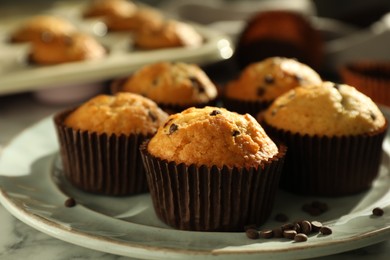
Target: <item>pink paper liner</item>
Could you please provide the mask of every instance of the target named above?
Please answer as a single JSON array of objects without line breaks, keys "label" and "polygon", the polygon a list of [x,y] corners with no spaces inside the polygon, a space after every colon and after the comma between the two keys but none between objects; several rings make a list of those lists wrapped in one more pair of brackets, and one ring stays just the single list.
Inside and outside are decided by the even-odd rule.
[{"label": "pink paper liner", "polygon": [[199,167],[192,165],[178,164],[157,158],[148,153],[146,141],[140,148],[145,168],[152,200],[156,214],[163,222],[177,229],[199,231],[243,231],[245,226],[251,224],[261,225],[267,220],[271,213],[278,188],[279,179],[283,165],[286,148],[281,145],[278,155],[257,168],[230,168],[226,166],[219,168],[215,166],[209,167],[203,165]]},{"label": "pink paper liner", "polygon": [[363,93],[370,97],[373,101],[383,105],[390,106],[390,62],[385,62],[363,61],[344,65],[340,70],[340,74],[344,82],[349,85],[353,86]]},{"label": "pink paper liner", "polygon": [[60,146],[60,154],[62,159],[64,176],[75,186],[84,191],[99,194],[118,196],[130,195],[147,192],[148,188],[141,157],[140,158],[139,146],[143,141],[147,139],[147,136],[133,134],[128,136],[124,135],[114,135],[100,134],[93,132],[75,130],[63,124],[65,117],[73,110],[68,110],[57,114],[54,118],[55,125]]},{"label": "pink paper liner", "polygon": [[329,196],[341,196],[353,194],[364,191],[370,188],[373,181],[378,175],[382,154],[382,143],[386,134],[387,128],[387,121],[383,128],[373,133],[353,136],[326,137],[303,135],[275,128],[262,121],[262,125],[270,137],[283,143],[288,147],[283,171],[280,182],[280,187],[286,190],[294,193],[306,195]]}]

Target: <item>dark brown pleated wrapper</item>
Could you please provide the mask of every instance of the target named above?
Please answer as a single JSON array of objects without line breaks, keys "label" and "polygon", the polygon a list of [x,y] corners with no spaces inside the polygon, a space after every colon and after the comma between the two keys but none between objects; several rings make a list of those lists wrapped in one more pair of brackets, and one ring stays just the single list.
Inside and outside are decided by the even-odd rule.
[{"label": "dark brown pleated wrapper", "polygon": [[115,135],[99,134],[92,132],[75,130],[64,125],[64,119],[73,110],[68,110],[55,115],[54,120],[60,145],[60,154],[62,159],[64,176],[75,186],[84,191],[99,194],[117,196],[132,195],[149,191],[143,165],[139,150],[139,145],[148,137],[141,135]]},{"label": "dark brown pleated wrapper", "polygon": [[374,133],[351,136],[329,137],[324,137],[294,134],[289,131],[280,130],[262,122],[262,125],[269,136],[275,140],[280,141],[288,147],[283,171],[280,182],[280,187],[285,190],[295,193],[305,195],[327,196],[331,197],[349,195],[364,191],[370,188],[373,181],[378,175],[382,156],[382,143],[386,134],[387,128],[387,124],[381,129]]},{"label": "dark brown pleated wrapper", "polygon": [[383,105],[390,106],[390,62],[380,61],[364,61],[347,64],[340,69],[340,74],[343,80],[343,82],[356,88],[363,93],[371,98],[375,102]]},{"label": "dark brown pleated wrapper", "polygon": [[[216,106],[218,103],[219,99],[218,97],[216,98],[211,100],[207,102],[194,104],[188,103],[190,104],[185,104],[181,105],[170,103],[163,103],[155,101],[159,107],[163,110],[168,114],[173,114],[181,112],[190,107],[202,108],[206,106]],[[123,84],[126,82],[127,78],[122,78],[112,81],[112,82],[110,86],[110,90],[112,94],[115,94],[119,92],[123,92]]]},{"label": "dark brown pleated wrapper", "polygon": [[280,147],[280,152],[271,160],[256,168],[230,168],[225,166],[221,169],[215,166],[212,167],[178,164],[157,158],[147,152],[147,141],[140,147],[142,155],[154,208],[157,215],[163,222],[177,229],[197,231],[243,231],[245,225],[254,224],[260,225],[264,223],[271,213],[273,207],[286,150],[284,146]]},{"label": "dark brown pleated wrapper", "polygon": [[223,107],[224,107],[230,111],[232,111],[236,112],[240,114],[244,114],[247,113],[255,117],[258,113],[267,109],[272,102],[270,101],[248,101],[235,99],[224,96],[223,98],[222,96]]}]

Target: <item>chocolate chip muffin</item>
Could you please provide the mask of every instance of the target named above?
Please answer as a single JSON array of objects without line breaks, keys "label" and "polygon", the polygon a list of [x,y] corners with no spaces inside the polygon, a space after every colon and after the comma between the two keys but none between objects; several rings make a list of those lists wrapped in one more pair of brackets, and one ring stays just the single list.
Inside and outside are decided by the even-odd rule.
[{"label": "chocolate chip muffin", "polygon": [[49,37],[43,38],[39,41],[33,43],[31,49],[30,60],[32,63],[44,65],[50,65],[77,61],[101,59],[106,56],[106,49],[93,37],[87,34],[79,32],[75,32],[71,34],[59,36],[55,38]]},{"label": "chocolate chip muffin", "polygon": [[268,217],[273,205],[285,152],[285,147],[279,147],[271,140],[253,117],[248,114],[242,115],[218,107],[205,107],[203,108],[190,108],[182,112],[170,116],[165,123],[150,140],[142,145],[141,149],[154,207],[158,217],[166,223],[179,229],[206,231],[222,231],[243,230],[245,224],[262,224]]},{"label": "chocolate chip muffin", "polygon": [[241,73],[239,78],[228,83],[224,92],[224,104],[228,109],[242,113],[248,113],[255,115],[261,110],[270,105],[274,99],[291,89],[299,86],[303,86],[320,84],[322,81],[318,73],[308,66],[293,59],[281,57],[273,57],[248,65]]},{"label": "chocolate chip muffin", "polygon": [[86,6],[83,11],[83,17],[87,18],[94,17],[121,17],[128,16],[132,14],[136,11],[137,7],[133,2],[125,0],[94,0],[89,2]]},{"label": "chocolate chip muffin", "polygon": [[203,42],[203,37],[190,25],[186,23],[173,20],[166,20],[159,26],[138,31],[134,36],[134,44],[136,48],[147,50],[167,48],[182,47],[189,47],[193,48],[201,46]]},{"label": "chocolate chip muffin", "polygon": [[57,114],[54,119],[60,144],[60,149],[64,173],[66,177],[73,185],[87,192],[109,195],[130,195],[148,191],[143,167],[139,152],[139,144],[154,134],[162,123],[166,120],[167,116],[153,101],[138,95],[129,93],[119,93],[115,96],[99,95],[89,100],[75,109],[66,110]]},{"label": "chocolate chip muffin", "polygon": [[51,15],[38,15],[36,16],[30,17],[22,22],[10,35],[10,41],[15,43],[30,42],[40,42],[46,39],[53,39],[65,35],[70,34],[76,31],[76,27],[69,21],[63,18]]},{"label": "chocolate chip muffin", "polygon": [[290,191],[303,194],[327,196],[334,196],[347,195],[363,191],[368,189],[378,174],[382,151],[382,144],[387,128],[387,121],[375,103],[369,98],[351,86],[329,82],[324,82],[323,84],[310,87],[300,87],[293,89],[276,99],[270,107],[259,118],[271,136],[280,140],[288,146],[289,150],[286,157],[286,165],[281,180],[281,186]]},{"label": "chocolate chip muffin", "polygon": [[174,111],[181,111],[191,106],[200,107],[213,103],[217,97],[217,89],[203,70],[198,65],[180,62],[159,62],[144,66],[124,81],[120,86],[116,85],[116,91],[120,91],[137,93],[153,100],[161,107],[167,110]]}]

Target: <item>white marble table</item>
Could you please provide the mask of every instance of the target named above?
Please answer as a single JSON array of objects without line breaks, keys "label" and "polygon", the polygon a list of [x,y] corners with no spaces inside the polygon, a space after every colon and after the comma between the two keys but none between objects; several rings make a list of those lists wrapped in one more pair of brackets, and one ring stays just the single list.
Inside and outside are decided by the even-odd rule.
[{"label": "white marble table", "polygon": [[[20,221],[10,214],[4,207],[0,205],[0,260],[6,260],[23,259],[36,260],[49,259],[53,260],[60,259],[103,259],[107,260],[116,259],[129,259],[129,258],[105,253],[81,247],[56,239],[38,231]],[[51,106],[43,104],[37,101],[29,94],[22,94],[24,95],[0,96],[0,149],[4,147],[9,141],[14,136],[23,129],[39,120],[52,114],[57,111],[61,110],[64,106]],[[390,237],[389,240],[374,245],[344,253],[335,255],[326,256],[316,259],[338,259],[342,260],[347,259],[387,259],[390,254]]]}]

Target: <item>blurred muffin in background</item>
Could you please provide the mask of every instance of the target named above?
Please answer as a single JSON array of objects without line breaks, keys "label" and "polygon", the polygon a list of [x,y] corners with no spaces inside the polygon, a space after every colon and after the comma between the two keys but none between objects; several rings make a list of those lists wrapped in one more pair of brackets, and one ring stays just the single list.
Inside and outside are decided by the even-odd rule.
[{"label": "blurred muffin in background", "polygon": [[358,90],[370,97],[376,102],[380,104],[385,105],[390,107],[390,61],[354,61],[344,65],[340,70],[340,74],[344,82],[347,84],[355,86]]},{"label": "blurred muffin in background", "polygon": [[119,91],[137,93],[153,100],[162,108],[168,111],[173,111],[178,112],[192,106],[199,107],[214,103],[217,97],[217,88],[202,69],[198,65],[179,62],[159,62],[144,66],[126,79],[119,81],[119,85],[113,85],[113,92]]},{"label": "blurred muffin in background", "polygon": [[56,38],[47,37],[49,38],[44,38],[39,41],[34,42],[31,49],[30,58],[30,62],[42,65],[48,65],[57,64],[76,61],[101,59],[106,56],[106,49],[93,37],[87,34],[79,32],[75,32],[68,35],[63,35]]},{"label": "blurred muffin in background", "polygon": [[230,110],[242,113],[249,113],[254,116],[260,111],[268,107],[274,99],[288,91],[298,86],[319,85],[322,81],[318,73],[308,66],[294,59],[282,57],[271,57],[264,60],[250,64],[242,71],[238,79],[229,82],[224,90],[223,99],[224,106]]},{"label": "blurred muffin in background", "polygon": [[38,15],[29,18],[25,20],[11,33],[10,37],[10,41],[14,43],[33,42],[39,42],[54,38],[61,37],[64,35],[72,33],[76,31],[76,27],[69,21],[60,17],[49,15]]},{"label": "blurred muffin in background", "polygon": [[134,40],[134,44],[137,48],[146,50],[155,49],[178,47],[196,47],[200,46],[203,42],[203,37],[190,25],[182,22],[171,20],[167,20],[159,26],[154,28],[150,27],[144,30],[138,31],[135,35]]},{"label": "blurred muffin in background", "polygon": [[304,63],[317,70],[320,68],[323,58],[323,41],[320,34],[312,25],[308,18],[296,12],[284,10],[274,10],[270,11],[259,12],[250,18],[239,36],[235,53],[235,58],[241,69],[251,63],[273,56],[281,56],[291,58],[295,58]]},{"label": "blurred muffin in background", "polygon": [[150,27],[153,28],[159,26],[163,21],[163,15],[157,10],[150,8],[137,6],[134,2],[123,0],[95,0],[86,8],[83,14],[84,18],[97,17],[102,18],[107,27],[108,30],[113,31],[135,31]]}]

